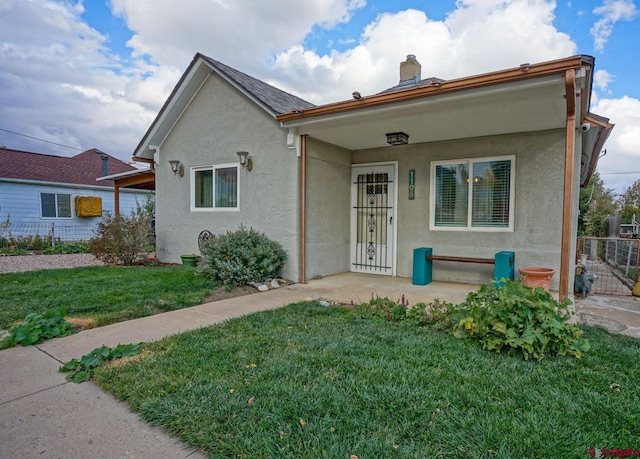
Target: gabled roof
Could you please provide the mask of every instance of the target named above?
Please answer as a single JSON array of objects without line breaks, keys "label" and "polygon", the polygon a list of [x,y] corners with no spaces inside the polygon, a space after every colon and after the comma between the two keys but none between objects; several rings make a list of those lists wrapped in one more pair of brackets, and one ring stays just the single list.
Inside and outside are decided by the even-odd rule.
[{"label": "gabled roof", "polygon": [[209,57],[199,54],[202,58],[230,82],[235,86],[243,89],[246,94],[251,95],[260,101],[268,110],[271,114],[276,115],[290,112],[296,110],[302,110],[316,106],[296,96],[281,90],[264,82],[239,71]]},{"label": "gabled roof", "polygon": [[[97,178],[103,176],[103,157],[108,158],[107,166],[109,175],[135,170],[135,168],[124,162],[95,148],[86,151],[72,157],[67,157],[16,150],[3,147],[0,150],[0,178],[48,182],[65,183],[79,185],[89,185],[94,186],[99,185],[96,181]],[[113,182],[102,182],[100,185],[111,186]]]},{"label": "gabled roof", "polygon": [[214,72],[259,106],[274,118],[279,115],[296,111],[300,111],[315,107],[315,105],[300,98],[279,89],[202,54],[197,53],[166,101],[153,122],[134,151],[134,157],[149,160],[154,156],[150,145],[160,146],[175,124],[208,77]]}]

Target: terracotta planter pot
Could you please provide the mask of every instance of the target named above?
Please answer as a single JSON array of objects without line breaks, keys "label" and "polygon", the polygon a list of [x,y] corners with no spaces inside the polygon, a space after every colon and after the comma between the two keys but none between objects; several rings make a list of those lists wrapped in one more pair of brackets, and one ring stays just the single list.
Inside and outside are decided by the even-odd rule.
[{"label": "terracotta planter pot", "polygon": [[555,272],[553,269],[541,267],[523,267],[518,269],[522,276],[524,285],[533,288],[538,287],[542,287],[544,290],[549,291],[552,278]]}]

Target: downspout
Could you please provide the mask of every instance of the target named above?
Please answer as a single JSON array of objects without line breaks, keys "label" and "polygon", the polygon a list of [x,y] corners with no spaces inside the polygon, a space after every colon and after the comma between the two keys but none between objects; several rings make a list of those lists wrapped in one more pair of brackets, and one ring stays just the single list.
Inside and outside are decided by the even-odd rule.
[{"label": "downspout", "polygon": [[300,225],[300,283],[306,284],[306,199],[307,185],[306,181],[307,139],[307,135],[300,135],[301,145],[301,194],[300,192],[301,199],[300,208],[301,206]]},{"label": "downspout", "polygon": [[565,72],[565,88],[567,112],[566,123],[565,160],[564,194],[560,268],[559,293],[559,297],[560,301],[564,300],[569,295],[569,282],[570,254],[572,243],[571,239],[573,188],[574,162],[576,118],[576,104],[575,69],[570,69]]}]

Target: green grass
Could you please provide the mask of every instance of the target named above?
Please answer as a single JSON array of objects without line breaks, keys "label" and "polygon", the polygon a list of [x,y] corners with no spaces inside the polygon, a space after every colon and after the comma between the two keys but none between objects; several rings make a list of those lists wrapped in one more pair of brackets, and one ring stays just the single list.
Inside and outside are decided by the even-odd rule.
[{"label": "green grass", "polygon": [[[346,309],[321,307],[314,303],[300,303],[276,310],[253,314],[215,326],[178,335],[145,346],[144,353],[127,361],[100,368],[95,382],[126,402],[148,422],[159,425],[214,458],[348,458],[353,454],[360,458],[493,458],[588,457],[589,448],[640,448],[640,341],[592,328],[585,329],[593,348],[580,360],[568,357],[533,362],[482,350],[479,345],[461,341],[447,334],[405,324],[359,319]],[[619,384],[619,392],[609,386]]]},{"label": "green grass", "polygon": [[208,279],[197,275],[197,270],[188,268],[156,266],[157,267],[89,267],[69,269],[48,270],[20,273],[0,274],[0,328],[7,328],[11,325],[22,320],[30,313],[40,313],[53,308],[65,307],[68,316],[94,318],[99,326],[199,304],[203,298],[219,285]]}]

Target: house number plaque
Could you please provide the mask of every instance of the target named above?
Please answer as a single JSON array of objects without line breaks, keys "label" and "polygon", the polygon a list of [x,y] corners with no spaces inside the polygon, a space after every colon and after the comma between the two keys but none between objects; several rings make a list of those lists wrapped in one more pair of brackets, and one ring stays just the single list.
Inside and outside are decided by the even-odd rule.
[{"label": "house number plaque", "polygon": [[409,200],[414,200],[415,198],[415,170],[411,169],[410,171],[409,169],[409,183],[408,194]]}]

